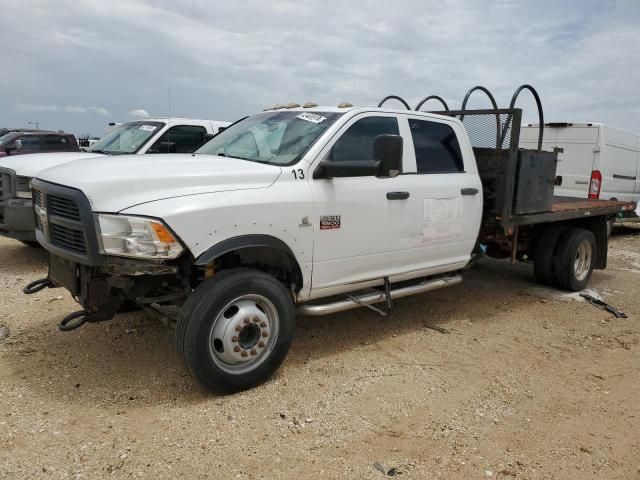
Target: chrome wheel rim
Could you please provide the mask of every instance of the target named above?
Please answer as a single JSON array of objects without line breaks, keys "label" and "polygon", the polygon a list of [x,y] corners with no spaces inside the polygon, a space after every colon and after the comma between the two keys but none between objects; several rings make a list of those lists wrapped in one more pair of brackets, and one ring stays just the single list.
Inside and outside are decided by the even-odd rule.
[{"label": "chrome wheel rim", "polygon": [[584,280],[587,276],[590,270],[592,259],[592,248],[591,244],[587,241],[583,241],[579,246],[577,250],[576,255],[574,262],[574,273],[577,280],[580,281]]},{"label": "chrome wheel rim", "polygon": [[216,366],[227,373],[242,374],[253,370],[263,363],[269,356],[276,344],[279,328],[279,317],[275,305],[268,299],[260,295],[251,294],[236,298],[221,309],[212,325],[209,335],[209,353]]}]

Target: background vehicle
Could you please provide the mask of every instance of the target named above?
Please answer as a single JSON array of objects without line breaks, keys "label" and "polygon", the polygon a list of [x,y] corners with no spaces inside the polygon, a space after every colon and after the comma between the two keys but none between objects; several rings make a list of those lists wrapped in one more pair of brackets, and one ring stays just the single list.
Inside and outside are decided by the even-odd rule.
[{"label": "background vehicle", "polygon": [[175,118],[169,119],[153,119],[129,122],[115,126],[108,134],[93,144],[85,151],[80,151],[76,143],[74,153],[55,153],[31,155],[27,158],[0,160],[0,234],[30,244],[37,244],[34,231],[35,227],[31,197],[30,180],[38,174],[41,170],[82,158],[90,158],[94,160],[112,155],[167,153],[190,153],[216,134],[220,128],[227,126],[229,122]]},{"label": "background vehicle", "polygon": [[12,155],[32,154],[46,152],[80,152],[78,144],[74,135],[65,133],[48,131],[17,131],[6,133],[0,137],[0,158]]},{"label": "background vehicle", "polygon": [[518,149],[520,109],[430,113],[382,108],[293,106],[251,116],[226,129],[191,156],[168,155],[157,161],[132,162],[125,156],[106,164],[84,160],[43,171],[33,182],[38,241],[49,251],[49,276],[24,288],[29,294],[46,287],[66,287],[84,308],[62,320],[61,331],[112,318],[129,301],[166,317],[161,305],[173,304],[181,307],[176,330],[177,347],[191,374],[207,389],[227,393],[251,387],[267,379],[284,360],[293,337],[295,314],[324,315],[363,305],[385,314],[372,304],[384,301],[390,309],[394,299],[460,283],[463,269],[484,249],[488,255],[533,262],[538,280],[576,291],[585,287],[594,268],[605,268],[607,253],[606,219],[628,205],[623,202],[553,198],[556,153]]},{"label": "background vehicle", "polygon": [[23,128],[0,128],[0,136],[2,136],[8,133],[21,132],[29,132],[40,131],[39,129]]},{"label": "background vehicle", "polygon": [[[555,188],[556,195],[568,197],[621,200],[638,202],[640,198],[640,136],[599,123],[544,123],[544,133],[543,150],[558,151],[558,184]],[[539,124],[530,124],[521,129],[520,145],[525,148],[530,148],[536,144],[539,130]],[[617,222],[640,221],[635,212],[627,212],[617,218]]]}]

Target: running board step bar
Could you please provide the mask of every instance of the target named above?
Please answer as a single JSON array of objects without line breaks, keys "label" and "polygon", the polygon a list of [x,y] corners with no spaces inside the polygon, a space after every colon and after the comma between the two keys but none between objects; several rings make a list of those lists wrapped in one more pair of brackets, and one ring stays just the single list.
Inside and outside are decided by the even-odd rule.
[{"label": "running board step bar", "polygon": [[[340,312],[359,307],[363,304],[373,304],[386,301],[385,291],[366,294],[356,297],[357,301],[349,299],[344,299],[329,303],[321,304],[314,303],[304,304],[297,307],[297,313],[301,315],[314,316],[321,316]],[[391,288],[390,293],[391,299],[396,299],[430,291],[450,286],[456,285],[462,282],[462,275],[456,275],[454,276],[442,277],[423,281],[415,284],[395,288]]]}]

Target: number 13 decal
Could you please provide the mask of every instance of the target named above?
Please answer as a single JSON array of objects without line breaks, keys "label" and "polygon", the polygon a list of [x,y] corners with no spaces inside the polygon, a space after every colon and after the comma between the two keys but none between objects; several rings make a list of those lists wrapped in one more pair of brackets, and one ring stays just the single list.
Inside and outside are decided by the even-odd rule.
[{"label": "number 13 decal", "polygon": [[294,179],[299,180],[301,180],[305,178],[304,170],[302,169],[293,169],[292,172]]}]

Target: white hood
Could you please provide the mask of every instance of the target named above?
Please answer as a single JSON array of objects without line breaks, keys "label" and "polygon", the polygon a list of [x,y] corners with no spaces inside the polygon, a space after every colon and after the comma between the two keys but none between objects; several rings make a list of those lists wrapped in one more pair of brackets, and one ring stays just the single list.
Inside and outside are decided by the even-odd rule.
[{"label": "white hood", "polygon": [[119,155],[107,157],[97,162],[90,159],[83,159],[43,171],[37,177],[42,180],[79,189],[88,197],[94,212],[118,212],[133,206],[158,200],[190,195],[235,190],[266,188],[273,184],[281,173],[280,167],[241,160],[210,155],[176,154],[162,154],[160,155]]},{"label": "white hood", "polygon": [[8,168],[16,172],[17,176],[35,177],[43,170],[80,159],[100,157],[106,157],[106,155],[80,151],[82,152],[68,152],[46,153],[9,156],[0,158],[0,168]]}]

